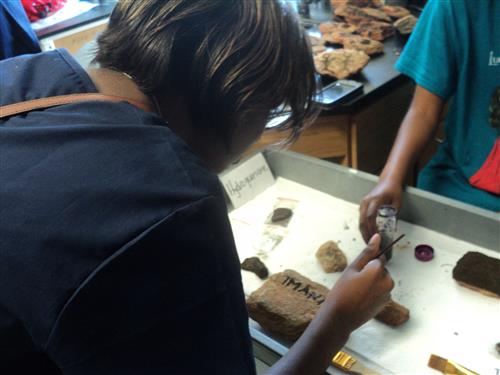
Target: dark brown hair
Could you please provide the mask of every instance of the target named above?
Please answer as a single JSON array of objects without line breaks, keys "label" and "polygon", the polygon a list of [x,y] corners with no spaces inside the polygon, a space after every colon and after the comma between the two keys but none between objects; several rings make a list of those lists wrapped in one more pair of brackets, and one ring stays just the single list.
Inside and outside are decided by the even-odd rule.
[{"label": "dark brown hair", "polygon": [[167,90],[177,92],[187,98],[190,113],[197,127],[210,127],[228,140],[235,126],[251,111],[269,111],[283,104],[291,110],[291,118],[279,128],[289,130],[288,141],[295,139],[303,127],[312,121],[317,113],[312,100],[316,89],[313,62],[307,37],[300,26],[294,12],[279,0],[121,0],[112,13],[108,27],[98,39],[98,50],[95,60],[102,67],[125,72],[131,76],[145,94],[159,96]]}]

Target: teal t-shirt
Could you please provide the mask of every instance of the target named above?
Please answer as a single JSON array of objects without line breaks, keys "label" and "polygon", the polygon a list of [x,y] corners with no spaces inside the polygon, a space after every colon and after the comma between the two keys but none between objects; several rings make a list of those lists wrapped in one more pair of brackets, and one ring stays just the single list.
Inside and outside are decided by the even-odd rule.
[{"label": "teal t-shirt", "polygon": [[429,0],[400,58],[396,64],[396,69],[412,78],[417,84],[445,100],[451,100],[446,120],[446,135],[445,140],[434,157],[419,175],[417,187],[442,195],[494,211],[500,211],[500,197],[471,186],[468,179],[480,169],[493,147],[498,133],[489,122],[489,106],[496,87],[500,86],[500,0]]}]

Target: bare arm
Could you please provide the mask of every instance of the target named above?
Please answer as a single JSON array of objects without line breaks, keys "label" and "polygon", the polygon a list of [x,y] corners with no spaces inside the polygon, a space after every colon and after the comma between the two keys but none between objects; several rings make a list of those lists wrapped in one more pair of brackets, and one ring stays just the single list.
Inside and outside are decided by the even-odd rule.
[{"label": "bare arm", "polygon": [[420,86],[417,86],[413,100],[401,126],[387,162],[380,176],[379,184],[363,199],[360,208],[360,229],[366,242],[376,231],[375,220],[378,207],[383,204],[390,204],[398,208],[401,206],[402,186],[408,172],[430,141],[438,126],[445,103],[442,99]]},{"label": "bare arm", "polygon": [[380,239],[378,235],[373,237],[368,246],[347,269],[331,291],[314,319],[303,334],[283,358],[276,363],[269,371],[268,375],[278,374],[283,375],[322,374],[329,365],[332,358],[344,345],[349,337],[350,333],[378,313],[389,299],[394,283],[384,267],[383,261],[373,258],[378,254]]}]

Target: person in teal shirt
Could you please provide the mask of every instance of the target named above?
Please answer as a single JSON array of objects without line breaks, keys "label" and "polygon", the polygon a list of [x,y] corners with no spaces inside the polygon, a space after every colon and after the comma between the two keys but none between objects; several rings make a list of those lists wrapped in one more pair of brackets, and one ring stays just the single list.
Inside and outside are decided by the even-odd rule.
[{"label": "person in teal shirt", "polygon": [[417,187],[425,190],[496,212],[500,212],[500,146],[498,128],[500,77],[500,0],[429,0],[396,66],[399,71],[413,79],[416,84],[415,96],[403,121],[393,148],[376,187],[362,200],[360,212],[360,229],[366,240],[375,232],[375,219],[378,207],[383,204],[390,204],[397,208],[401,206],[402,188],[406,175],[434,135],[441,118],[445,103],[450,103],[445,126],[445,139],[432,159],[419,175]]}]

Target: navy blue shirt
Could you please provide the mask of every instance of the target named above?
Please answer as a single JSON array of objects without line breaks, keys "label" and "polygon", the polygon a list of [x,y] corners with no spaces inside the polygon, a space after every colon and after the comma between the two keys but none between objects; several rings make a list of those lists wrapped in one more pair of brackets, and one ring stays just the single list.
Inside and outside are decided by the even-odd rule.
[{"label": "navy blue shirt", "polygon": [[[255,373],[238,259],[228,220],[224,198],[216,175],[207,171],[197,157],[168,127],[162,119],[126,103],[86,102],[35,111],[0,121],[0,373],[21,373],[19,369],[29,368],[40,374],[246,374]],[[0,61],[0,105],[49,96],[97,91],[89,77],[65,50],[43,53]]]}]

